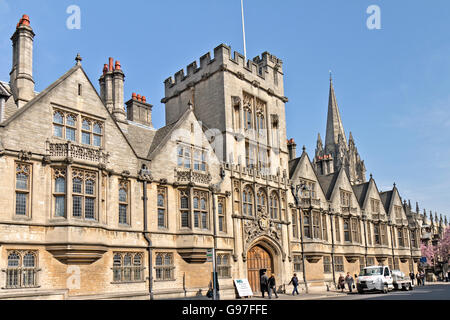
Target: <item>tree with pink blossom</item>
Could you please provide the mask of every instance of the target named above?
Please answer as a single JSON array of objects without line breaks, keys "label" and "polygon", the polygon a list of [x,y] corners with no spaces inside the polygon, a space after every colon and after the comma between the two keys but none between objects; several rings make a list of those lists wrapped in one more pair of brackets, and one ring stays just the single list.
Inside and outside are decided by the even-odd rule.
[{"label": "tree with pink blossom", "polygon": [[426,257],[427,260],[426,265],[430,266],[434,266],[435,260],[435,249],[433,245],[432,244],[428,245],[426,245],[422,243],[421,245],[421,249],[422,257]]},{"label": "tree with pink blossom", "polygon": [[437,246],[436,251],[437,256],[439,256],[439,260],[443,262],[443,263],[447,263],[449,261],[450,255],[450,227],[447,227],[445,231],[444,232],[442,239],[438,242]]}]

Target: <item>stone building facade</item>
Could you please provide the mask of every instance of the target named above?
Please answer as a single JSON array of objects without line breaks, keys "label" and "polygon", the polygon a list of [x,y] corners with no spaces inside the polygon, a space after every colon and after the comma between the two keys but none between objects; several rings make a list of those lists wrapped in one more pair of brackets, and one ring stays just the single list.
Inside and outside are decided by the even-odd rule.
[{"label": "stone building facade", "polygon": [[[326,145],[323,149],[320,142],[313,162],[304,149],[301,157],[296,157],[294,140],[287,140],[282,60],[266,52],[247,63],[242,55],[223,45],[194,62],[165,81],[166,126],[156,129],[152,123],[152,106],[143,95],[134,94],[126,103],[124,97],[125,75],[120,62],[110,58],[103,67],[97,91],[83,69],[81,56],[76,56],[76,64],[41,93],[35,92],[32,72],[34,36],[29,17],[24,14],[12,36],[13,56],[10,83],[0,82],[0,240],[0,299],[166,299],[205,294],[212,277],[212,263],[207,261],[207,249],[215,248],[221,298],[235,298],[233,279],[248,278],[254,291],[259,291],[258,281],[261,268],[277,275],[279,290],[284,290],[294,271],[303,279],[303,262],[308,286],[311,290],[323,290],[334,284],[339,272],[357,273],[362,265],[389,264],[404,271],[417,270],[420,242],[427,230],[437,235],[448,223],[432,217],[431,223],[408,203],[403,202],[396,187],[387,192],[379,192],[372,176],[366,183],[365,169],[351,137],[347,143],[333,88],[331,83]],[[296,206],[290,185],[301,185],[300,204]]]}]

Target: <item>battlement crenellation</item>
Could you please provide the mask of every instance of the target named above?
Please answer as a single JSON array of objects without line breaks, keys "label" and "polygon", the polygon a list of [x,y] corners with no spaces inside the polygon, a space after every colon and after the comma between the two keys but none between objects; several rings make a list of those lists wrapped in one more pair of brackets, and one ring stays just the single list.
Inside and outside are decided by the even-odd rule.
[{"label": "battlement crenellation", "polygon": [[186,69],[181,69],[172,76],[168,78],[164,81],[166,93],[166,97],[170,97],[175,93],[180,92],[195,83],[219,71],[229,71],[236,74],[241,79],[247,79],[252,82],[256,81],[268,88],[272,88],[276,90],[273,86],[274,73],[278,73],[281,79],[283,75],[282,68],[282,60],[271,54],[266,51],[259,56],[252,59],[245,59],[244,55],[236,51],[232,51],[231,47],[224,44],[221,44],[213,50],[214,57],[212,58],[210,51],[200,57],[199,62],[195,61],[187,65]]}]

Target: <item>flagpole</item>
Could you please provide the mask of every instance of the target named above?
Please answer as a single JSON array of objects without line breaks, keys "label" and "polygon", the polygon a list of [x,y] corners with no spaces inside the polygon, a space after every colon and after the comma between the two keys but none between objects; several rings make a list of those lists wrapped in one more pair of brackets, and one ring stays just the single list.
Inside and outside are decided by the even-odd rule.
[{"label": "flagpole", "polygon": [[241,0],[241,6],[242,20],[243,38],[244,51],[245,63],[247,63],[247,58],[246,45],[245,30],[244,13],[243,0]]}]

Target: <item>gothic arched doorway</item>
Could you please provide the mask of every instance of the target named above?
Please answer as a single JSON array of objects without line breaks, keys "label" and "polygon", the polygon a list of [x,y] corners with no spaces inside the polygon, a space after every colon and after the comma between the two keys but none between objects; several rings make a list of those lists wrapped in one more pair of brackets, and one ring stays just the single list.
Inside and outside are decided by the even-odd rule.
[{"label": "gothic arched doorway", "polygon": [[247,271],[249,283],[251,287],[253,292],[260,292],[260,270],[266,269],[266,273],[269,277],[273,271],[273,260],[271,254],[267,250],[260,246],[256,245],[249,250],[247,256]]}]

